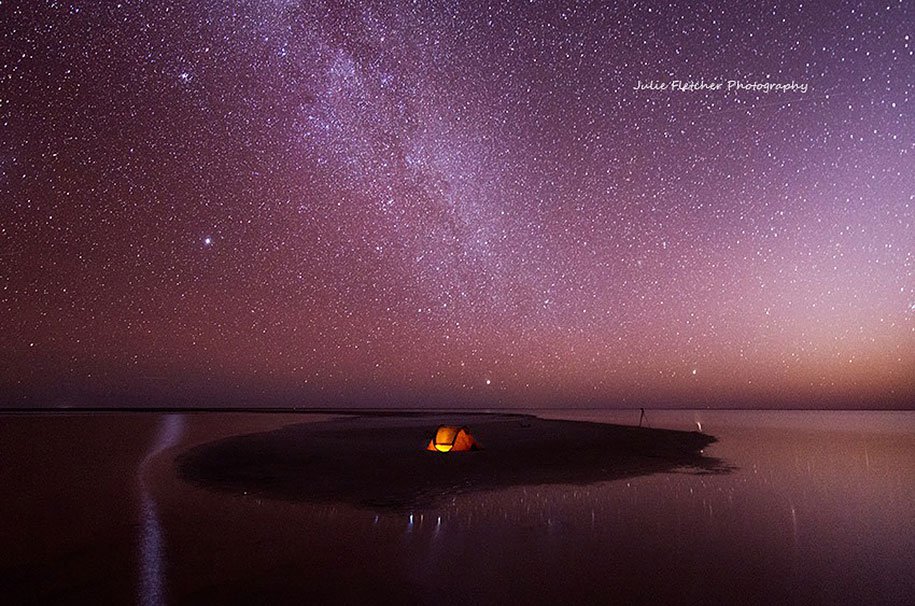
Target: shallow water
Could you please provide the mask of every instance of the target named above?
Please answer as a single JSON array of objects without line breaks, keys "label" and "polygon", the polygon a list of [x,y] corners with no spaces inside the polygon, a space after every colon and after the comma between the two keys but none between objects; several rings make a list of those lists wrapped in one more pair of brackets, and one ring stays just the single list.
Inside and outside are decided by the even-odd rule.
[{"label": "shallow water", "polygon": [[[328,418],[321,416],[209,413],[174,415],[130,414],[0,416],[0,479],[6,496],[0,508],[0,595],[4,603],[85,601],[152,604],[194,602],[248,602],[545,603],[693,603],[904,604],[915,591],[915,413],[851,412],[647,411],[647,423],[653,427],[705,431],[720,440],[705,450],[733,468],[729,474],[662,473],[582,486],[524,486],[457,495],[432,507],[408,512],[373,511],[344,504],[279,502],[252,495],[220,493],[188,484],[175,476],[174,457],[192,446],[222,437]],[[636,424],[639,412],[537,411],[543,417]]]}]

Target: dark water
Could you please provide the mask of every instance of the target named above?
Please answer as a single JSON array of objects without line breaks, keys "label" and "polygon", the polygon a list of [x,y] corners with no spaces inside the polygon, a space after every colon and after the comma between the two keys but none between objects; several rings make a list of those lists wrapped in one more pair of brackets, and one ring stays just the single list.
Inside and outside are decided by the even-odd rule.
[{"label": "dark water", "polygon": [[[702,430],[719,438],[706,452],[727,462],[732,473],[711,475],[669,472],[581,486],[531,485],[453,496],[429,508],[393,513],[331,503],[316,504],[275,501],[251,495],[222,493],[187,484],[175,475],[174,458],[192,446],[226,436],[266,430],[321,417],[247,414],[0,416],[0,521],[0,603],[357,603],[684,603],[909,604],[915,584],[915,413],[811,413],[648,411],[648,422],[655,427]],[[638,412],[540,411],[542,416],[630,424],[638,422]]]}]

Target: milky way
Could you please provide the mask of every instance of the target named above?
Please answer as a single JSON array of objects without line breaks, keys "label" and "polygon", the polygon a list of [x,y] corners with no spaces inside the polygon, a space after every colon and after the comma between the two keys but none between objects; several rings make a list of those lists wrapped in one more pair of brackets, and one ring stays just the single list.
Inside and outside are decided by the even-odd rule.
[{"label": "milky way", "polygon": [[[915,159],[913,3],[903,2],[725,2],[689,9],[681,3],[515,2],[488,7],[460,2],[137,1],[0,3],[0,309],[1,401],[16,405],[164,405],[591,406],[911,406],[915,396]],[[726,90],[727,82],[796,85],[792,90]],[[723,84],[720,90],[656,90],[674,81]]]}]

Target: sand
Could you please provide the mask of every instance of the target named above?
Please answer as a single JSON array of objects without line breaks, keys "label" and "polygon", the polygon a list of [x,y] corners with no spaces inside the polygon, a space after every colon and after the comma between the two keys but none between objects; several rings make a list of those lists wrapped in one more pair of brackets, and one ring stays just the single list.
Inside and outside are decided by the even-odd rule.
[{"label": "sand", "polygon": [[[571,484],[583,485],[660,472],[719,473],[728,471],[720,461],[703,455],[703,449],[716,440],[711,436],[699,433],[571,421],[546,420],[524,415],[461,414],[446,416],[435,415],[367,416],[288,426],[274,431],[231,437],[194,447],[176,458],[179,477],[197,486],[288,501],[341,502],[377,510],[403,510],[432,505],[462,493],[522,485]],[[431,453],[424,449],[438,424],[466,425],[484,448],[480,451],[456,453]]]}]

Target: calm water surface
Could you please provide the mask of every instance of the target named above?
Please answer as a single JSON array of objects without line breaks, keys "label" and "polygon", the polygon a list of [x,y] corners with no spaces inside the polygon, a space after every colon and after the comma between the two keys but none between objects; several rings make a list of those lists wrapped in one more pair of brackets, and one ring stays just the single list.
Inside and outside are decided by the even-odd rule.
[{"label": "calm water surface", "polygon": [[[203,414],[0,415],[0,476],[5,496],[0,502],[0,600],[4,603],[82,602],[155,604],[215,602],[456,603],[688,603],[911,604],[915,583],[915,414],[886,412],[647,411],[647,422],[653,427],[704,431],[719,438],[705,453],[723,460],[732,471],[716,475],[693,475],[687,470],[582,486],[523,486],[491,492],[457,495],[436,508],[397,513],[359,509],[346,505],[276,502],[249,495],[228,495],[189,485],[174,476],[174,457],[189,447],[221,437],[329,418],[321,415]],[[543,417],[636,424],[639,412],[537,411]]]}]

